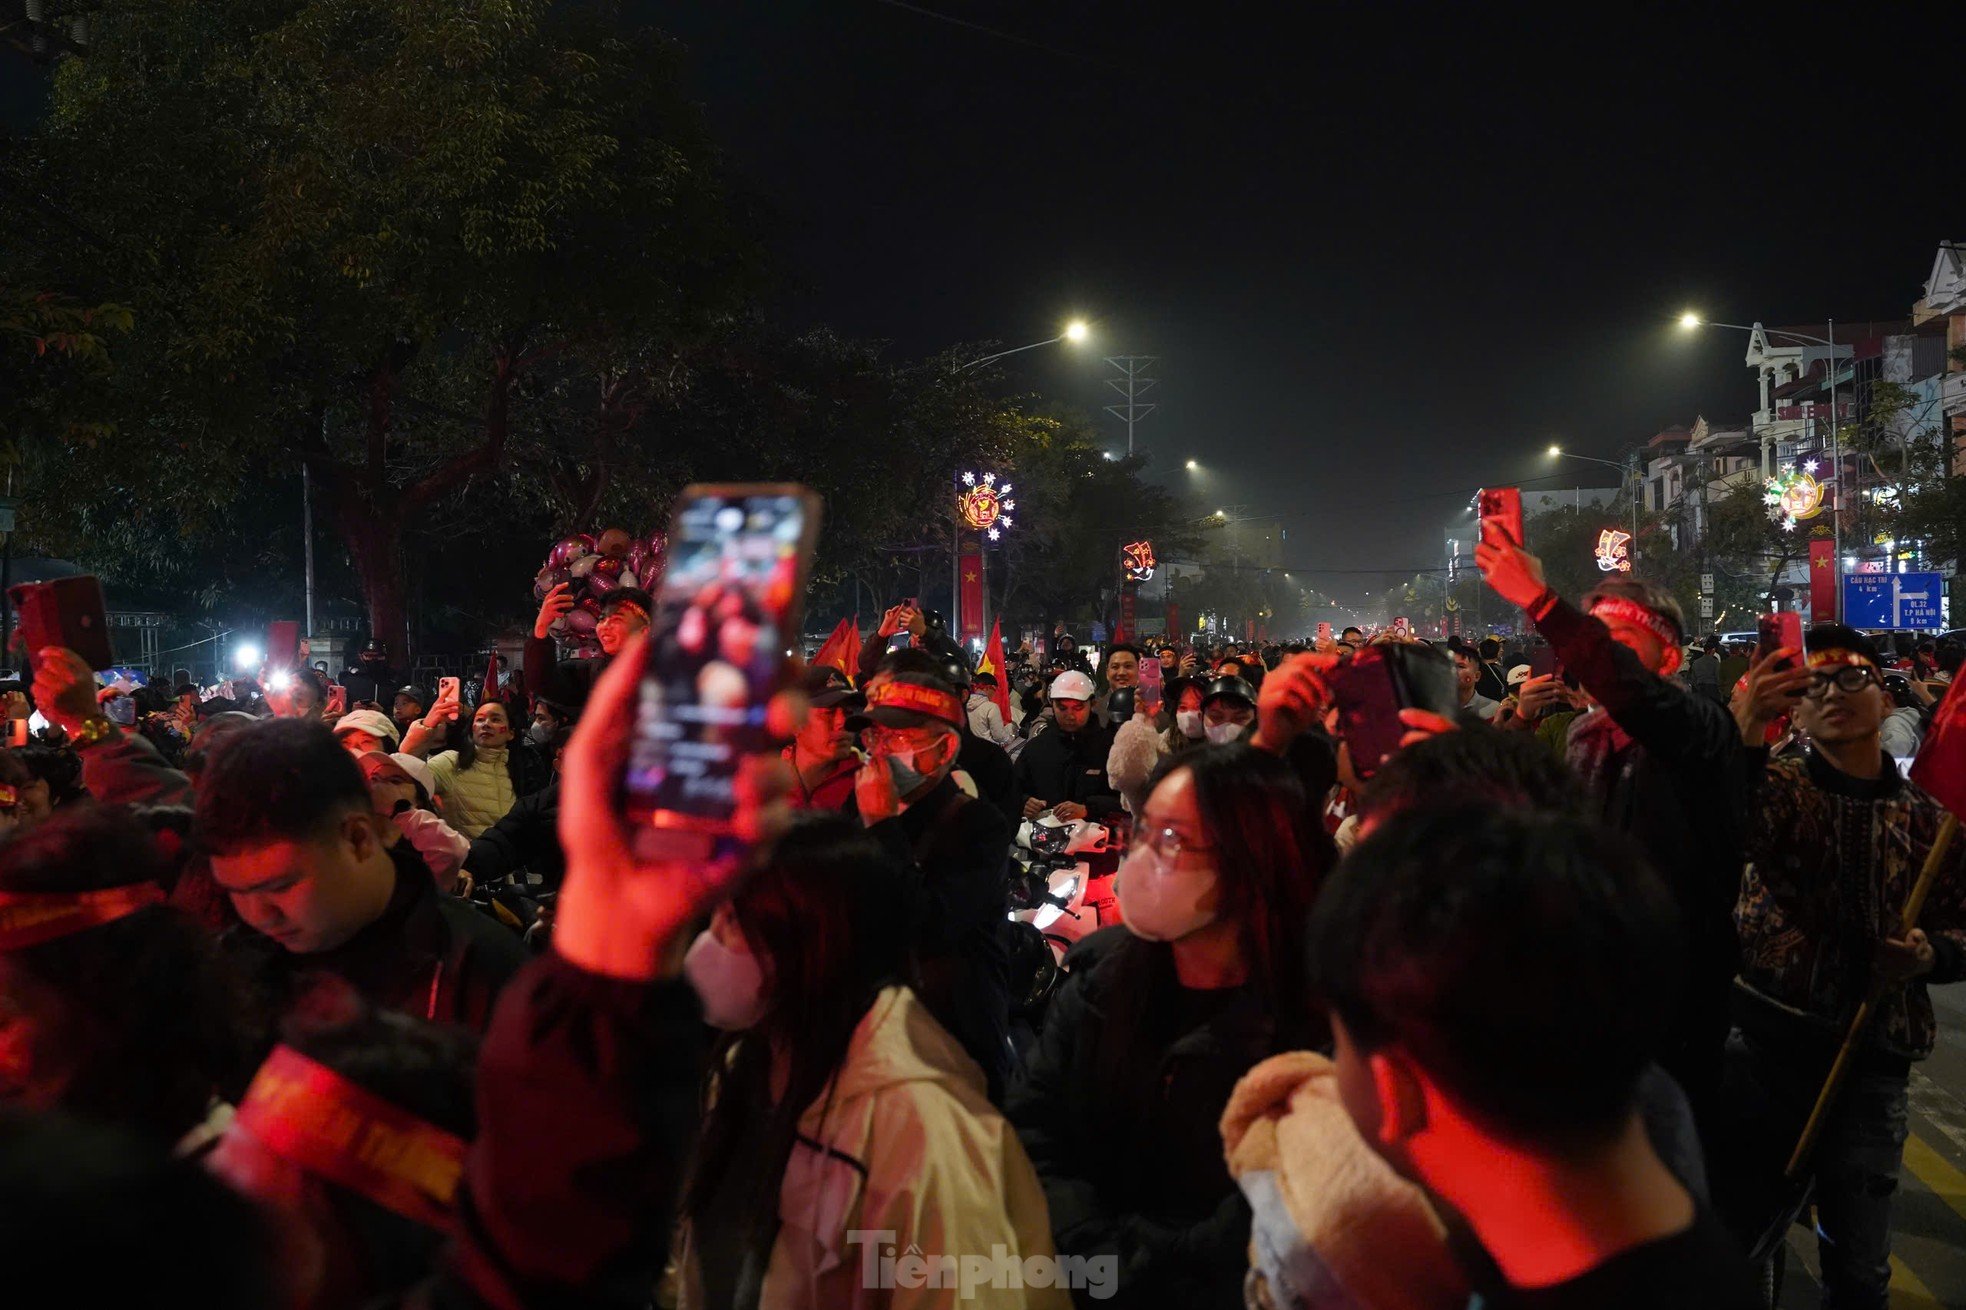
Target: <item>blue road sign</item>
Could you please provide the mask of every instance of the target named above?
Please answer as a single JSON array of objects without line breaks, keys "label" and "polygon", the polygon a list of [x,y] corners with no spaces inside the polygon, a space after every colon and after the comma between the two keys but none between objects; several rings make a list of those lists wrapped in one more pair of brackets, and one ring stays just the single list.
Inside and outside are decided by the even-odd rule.
[{"label": "blue road sign", "polygon": [[1849,574],[1843,578],[1843,622],[1858,629],[1939,630],[1945,628],[1943,575],[1935,571],[1891,574]]}]

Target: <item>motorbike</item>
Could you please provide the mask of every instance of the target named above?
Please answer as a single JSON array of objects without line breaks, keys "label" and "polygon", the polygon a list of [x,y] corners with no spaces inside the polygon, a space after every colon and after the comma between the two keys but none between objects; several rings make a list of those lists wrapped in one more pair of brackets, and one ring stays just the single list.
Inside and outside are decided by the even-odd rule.
[{"label": "motorbike", "polygon": [[1122,921],[1113,881],[1126,843],[1118,824],[1111,826],[1086,819],[1065,821],[1047,814],[1020,825],[1012,853],[1009,896],[1010,990],[1014,1015],[1034,1028],[1040,1026],[1043,1012],[1063,980],[1065,954],[1075,942],[1099,929]]}]

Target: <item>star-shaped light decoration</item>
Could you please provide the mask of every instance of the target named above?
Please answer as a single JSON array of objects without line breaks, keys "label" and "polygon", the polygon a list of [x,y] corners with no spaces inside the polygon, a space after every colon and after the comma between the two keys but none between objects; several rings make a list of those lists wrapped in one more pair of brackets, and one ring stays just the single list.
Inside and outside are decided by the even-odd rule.
[{"label": "star-shaped light decoration", "polygon": [[1809,459],[1804,465],[1804,471],[1813,475],[1820,469],[1820,461],[1814,459]]},{"label": "star-shaped light decoration", "polygon": [[1016,500],[1007,500],[1003,502],[1003,508],[1008,511],[1013,511],[1017,509]]},{"label": "star-shaped light decoration", "polygon": [[997,479],[995,473],[986,473],[983,480],[988,485],[995,486]]},{"label": "star-shaped light decoration", "polygon": [[1765,503],[1771,505],[1776,505],[1780,504],[1782,498],[1781,493],[1775,491],[1765,492],[1764,499]]},{"label": "star-shaped light decoration", "polygon": [[1012,493],[1013,487],[1007,482],[999,486],[999,492],[1003,495],[1008,495]]},{"label": "star-shaped light decoration", "polygon": [[974,486],[976,482],[976,478],[974,472],[964,472],[961,479],[964,485],[969,486]]},{"label": "star-shaped light decoration", "polygon": [[994,541],[1000,540],[1001,534],[999,530],[995,528],[990,528],[987,534],[989,540]]},{"label": "star-shaped light decoration", "polygon": [[999,519],[1003,527],[1008,528],[1014,526],[1012,520],[1007,516],[1003,516]]}]

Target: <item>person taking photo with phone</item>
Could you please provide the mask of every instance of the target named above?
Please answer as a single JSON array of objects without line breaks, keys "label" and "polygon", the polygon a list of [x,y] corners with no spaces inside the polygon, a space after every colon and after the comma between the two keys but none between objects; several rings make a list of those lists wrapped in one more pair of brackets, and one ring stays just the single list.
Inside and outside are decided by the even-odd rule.
[{"label": "person taking photo with phone", "polygon": [[1602,582],[1573,607],[1546,584],[1541,562],[1519,546],[1501,518],[1484,518],[1475,559],[1492,591],[1524,610],[1595,707],[1571,725],[1566,756],[1593,797],[1604,826],[1631,835],[1670,886],[1687,936],[1689,968],[1659,1061],[1683,1085],[1708,1143],[1728,1023],[1730,991],[1740,952],[1731,917],[1741,882],[1744,774],[1738,728],[1726,709],[1674,681],[1682,663],[1686,621],[1669,592],[1636,578],[1619,577]]},{"label": "person taking photo with phone", "polygon": [[[1956,845],[1925,901],[1918,927],[1898,937],[1897,918],[1932,846],[1945,811],[1933,797],[1901,775],[1881,743],[1881,726],[1891,704],[1871,639],[1841,624],[1824,624],[1806,633],[1804,650],[1767,650],[1753,664],[1736,718],[1756,771],[1747,840],[1747,867],[1736,912],[1742,953],[1722,1096],[1723,1123],[1714,1166],[1716,1200],[1737,1237],[1751,1245],[1779,1212],[1787,1189],[1782,1175],[1856,1006],[1879,985],[1876,1013],[1810,1159],[1825,1302],[1841,1305],[1884,1305],[1890,1282],[1891,1214],[1907,1131],[1907,1104],[1912,1066],[1933,1053],[1937,1023],[1928,987],[1966,979],[1966,850]],[[1811,744],[1807,755],[1770,761],[1763,743],[1765,726],[1786,713]]]}]

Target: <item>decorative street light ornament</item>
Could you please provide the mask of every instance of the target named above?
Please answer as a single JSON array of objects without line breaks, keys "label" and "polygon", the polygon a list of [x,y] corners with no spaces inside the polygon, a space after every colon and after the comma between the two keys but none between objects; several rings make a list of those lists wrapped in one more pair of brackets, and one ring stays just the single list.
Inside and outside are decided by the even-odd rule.
[{"label": "decorative street light ornament", "polygon": [[1786,531],[1793,531],[1797,523],[1817,516],[1823,511],[1825,495],[1823,486],[1812,474],[1818,463],[1811,459],[1801,471],[1792,465],[1783,465],[1778,476],[1767,479],[1764,499],[1770,520]]},{"label": "decorative street light ornament", "polygon": [[1628,547],[1631,540],[1631,534],[1616,528],[1606,528],[1600,534],[1595,550],[1597,566],[1603,572],[1629,572],[1632,568]]},{"label": "decorative street light ornament", "polygon": [[1126,581],[1143,584],[1153,577],[1157,561],[1150,541],[1142,540],[1123,546],[1123,565]]},{"label": "decorative street light ornament", "polygon": [[1016,501],[1005,497],[1010,488],[1008,484],[998,486],[996,474],[987,473],[979,477],[970,471],[962,475],[963,490],[959,495],[957,505],[958,516],[963,525],[986,536],[991,541],[1000,540],[1002,530],[1014,526],[1007,512],[1016,510]]}]

